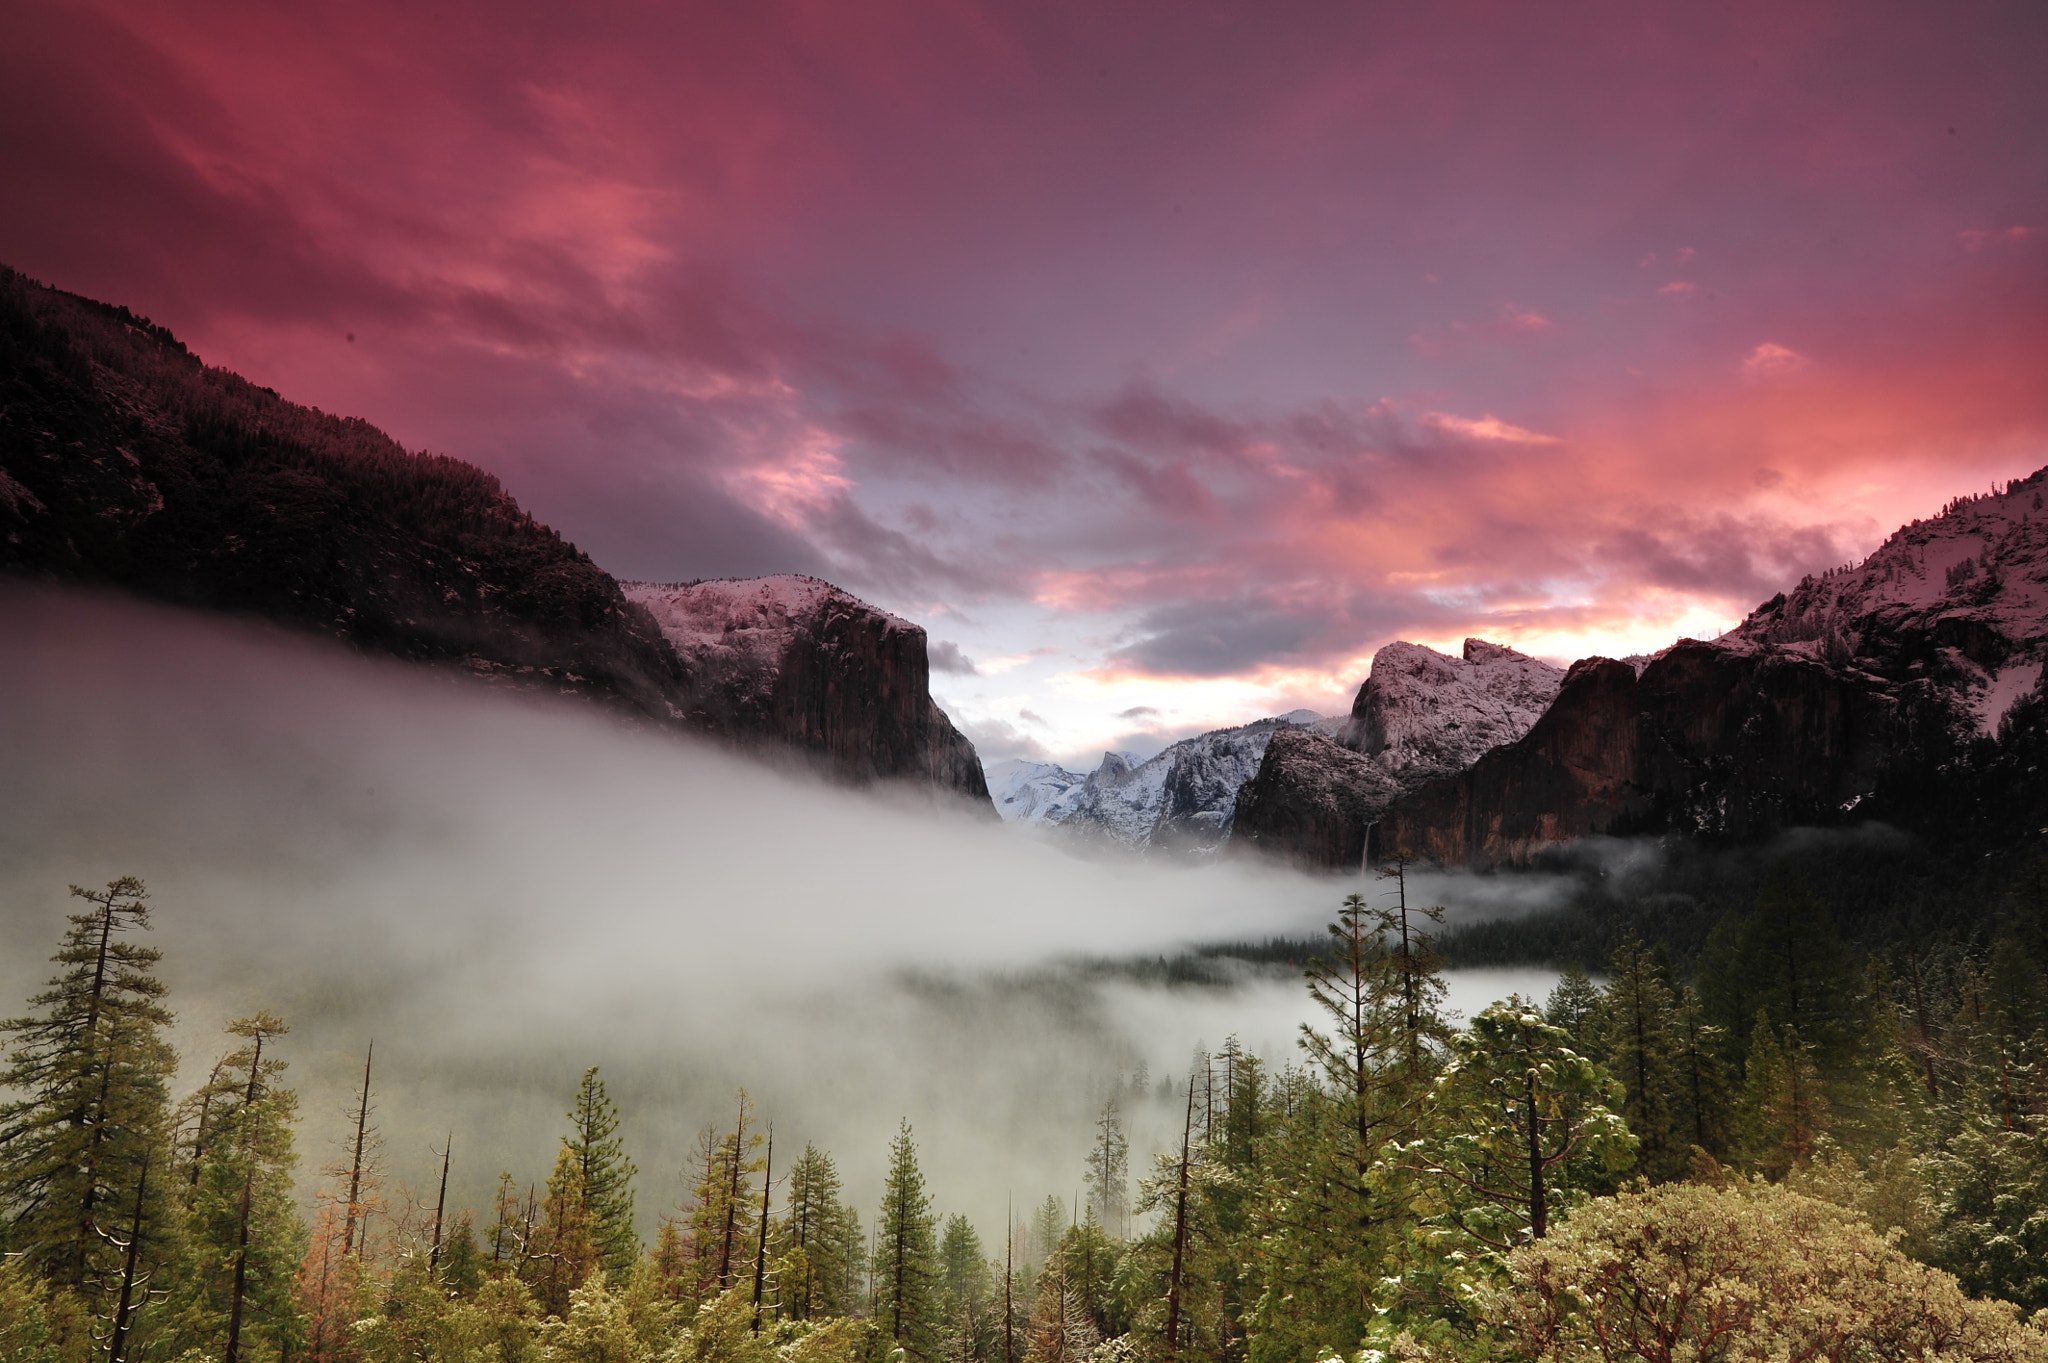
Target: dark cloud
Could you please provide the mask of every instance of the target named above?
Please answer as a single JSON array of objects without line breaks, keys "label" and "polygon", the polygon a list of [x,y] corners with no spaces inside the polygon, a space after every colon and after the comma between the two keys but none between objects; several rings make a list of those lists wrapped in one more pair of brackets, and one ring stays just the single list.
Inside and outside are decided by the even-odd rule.
[{"label": "dark cloud", "polygon": [[950,641],[931,641],[928,646],[929,665],[933,671],[962,675],[980,675],[976,664],[960,650],[957,644]]},{"label": "dark cloud", "polygon": [[1115,714],[1115,718],[1132,721],[1159,717],[1160,711],[1154,707],[1141,705],[1128,708]]}]

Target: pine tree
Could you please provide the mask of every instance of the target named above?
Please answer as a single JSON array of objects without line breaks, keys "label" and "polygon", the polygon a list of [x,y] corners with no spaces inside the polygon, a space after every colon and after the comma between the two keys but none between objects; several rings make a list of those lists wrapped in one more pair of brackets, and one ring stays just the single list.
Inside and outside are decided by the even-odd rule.
[{"label": "pine tree", "polygon": [[229,1023],[227,1033],[248,1043],[224,1059],[215,1072],[224,1091],[213,1101],[213,1125],[196,1169],[188,1221],[195,1269],[181,1301],[182,1329],[201,1347],[218,1348],[223,1363],[299,1350],[303,1342],[294,1290],[308,1239],[293,1199],[295,1093],[279,1081],[287,1063],[277,1056],[274,1042],[289,1030],[272,1014],[261,1013]]},{"label": "pine tree", "polygon": [[927,1361],[937,1358],[941,1327],[939,1291],[942,1275],[937,1256],[936,1221],[919,1167],[910,1126],[905,1120],[892,1143],[890,1165],[877,1222],[875,1319],[911,1359]]},{"label": "pine tree", "polygon": [[942,1275],[941,1299],[948,1358],[963,1360],[986,1360],[1001,1347],[1000,1324],[992,1307],[992,1278],[980,1238],[966,1217],[957,1214],[947,1218],[939,1252]]},{"label": "pine tree", "polygon": [[1116,1098],[1111,1096],[1096,1122],[1096,1139],[1088,1158],[1088,1207],[1111,1236],[1122,1239],[1128,1232],[1129,1208],[1128,1185],[1128,1162],[1129,1144]]},{"label": "pine tree", "polygon": [[1829,1126],[1830,1108],[1809,1049],[1792,1026],[1774,1030],[1768,1011],[1760,1008],[1752,1031],[1743,1084],[1737,1106],[1737,1145],[1745,1161],[1751,1168],[1775,1180],[1812,1159],[1818,1139]]},{"label": "pine tree", "polygon": [[848,1314],[855,1308],[863,1245],[857,1214],[840,1201],[841,1183],[832,1158],[809,1143],[791,1168],[783,1217],[772,1230],[771,1251],[778,1261],[777,1276],[785,1313],[798,1320]]},{"label": "pine tree", "polygon": [[751,1129],[755,1109],[744,1088],[737,1091],[735,1128],[721,1135],[709,1127],[699,1134],[698,1162],[700,1171],[689,1216],[698,1301],[725,1291],[739,1278],[756,1233],[756,1212],[752,1180],[762,1169],[762,1133]]},{"label": "pine tree", "polygon": [[1546,1020],[1562,1029],[1582,1048],[1590,1048],[1593,1042],[1591,1023],[1601,994],[1579,964],[1574,962],[1564,970],[1546,1002],[1545,1011]]},{"label": "pine tree", "polygon": [[616,1107],[610,1102],[596,1065],[583,1074],[573,1109],[567,1115],[572,1127],[564,1139],[564,1148],[574,1163],[574,1196],[578,1199],[601,1267],[621,1281],[630,1273],[641,1252],[634,1224],[634,1193],[631,1185],[638,1168],[626,1155],[618,1131],[620,1120]]},{"label": "pine tree", "polygon": [[1027,1336],[1026,1363],[1087,1363],[1100,1341],[1100,1334],[1089,1315],[1071,1265],[1062,1251],[1056,1248],[1041,1273]]},{"label": "pine tree", "polygon": [[1680,998],[1671,1040],[1677,1099],[1673,1125],[1677,1138],[1719,1162],[1731,1155],[1730,1123],[1733,1102],[1722,1057],[1725,1047],[1718,1028],[1708,1023],[1697,992],[1688,985]]},{"label": "pine tree", "polygon": [[1636,1142],[1617,1113],[1623,1090],[1598,1065],[1575,1050],[1567,1033],[1545,1021],[1533,1005],[1513,996],[1482,1011],[1454,1041],[1456,1056],[1431,1096],[1430,1131],[1420,1146],[1424,1172],[1435,1184],[1444,1223],[1497,1253],[1546,1236],[1554,1213],[1569,1205],[1574,1194],[1608,1190],[1633,1159]]},{"label": "pine tree", "polygon": [[1610,964],[1610,980],[1597,1005],[1591,1028],[1599,1044],[1594,1052],[1624,1087],[1626,1095],[1621,1111],[1638,1142],[1637,1168],[1654,1182],[1683,1177],[1689,1166],[1686,1147],[1674,1141],[1671,1093],[1674,1078],[1670,1062],[1674,1004],[1669,987],[1633,927],[1621,933]]},{"label": "pine tree", "polygon": [[548,1180],[539,1223],[528,1233],[524,1277],[545,1312],[558,1315],[567,1310],[573,1293],[582,1287],[600,1266],[600,1246],[593,1230],[590,1204],[583,1194],[583,1162],[565,1138],[559,1148],[556,1163]]},{"label": "pine tree", "polygon": [[[53,960],[63,968],[31,1002],[38,1014],[0,1022],[12,1043],[0,1090],[23,1095],[0,1106],[0,1213],[10,1248],[59,1286],[99,1294],[121,1275],[128,1253],[113,1248],[105,1237],[135,1226],[138,1255],[152,1259],[169,1230],[168,1159],[158,1152],[168,1138],[169,1106],[165,1080],[177,1062],[159,1031],[173,1020],[162,1002],[166,988],[152,973],[162,953],[126,940],[125,933],[149,929],[148,894],[141,880],[125,876],[96,891],[71,886],[71,894],[93,906],[69,917],[70,926]],[[138,1188],[143,1192],[140,1225],[131,1214]],[[153,1185],[142,1173],[151,1164],[157,1173]]]}]

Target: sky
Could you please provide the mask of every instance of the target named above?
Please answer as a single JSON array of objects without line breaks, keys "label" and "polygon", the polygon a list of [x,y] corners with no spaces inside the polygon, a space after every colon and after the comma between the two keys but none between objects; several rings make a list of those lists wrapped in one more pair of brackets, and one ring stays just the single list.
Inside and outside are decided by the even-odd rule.
[{"label": "sky", "polygon": [[2048,11],[2029,4],[1237,4],[1074,3],[424,4],[13,3],[0,16],[0,260],[50,284],[128,305],[171,328],[212,364],[496,472],[523,503],[620,577],[665,580],[801,571],[825,577],[931,631],[935,694],[990,760],[1029,755],[1074,763],[1297,707],[1343,710],[1380,644],[1490,638],[1560,661],[1714,634],[1802,575],[1861,557],[1901,523],[2048,463]]}]

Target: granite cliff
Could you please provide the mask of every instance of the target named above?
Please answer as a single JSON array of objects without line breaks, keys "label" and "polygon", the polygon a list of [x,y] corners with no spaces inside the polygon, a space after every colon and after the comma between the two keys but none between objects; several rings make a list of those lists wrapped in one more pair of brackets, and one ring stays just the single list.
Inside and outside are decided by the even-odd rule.
[{"label": "granite cliff", "polygon": [[1267,854],[1307,868],[1336,869],[1358,866],[1370,831],[1396,799],[1440,776],[1461,771],[1490,748],[1518,739],[1536,723],[1564,680],[1563,670],[1498,644],[1469,638],[1456,658],[1407,641],[1391,643],[1378,650],[1348,718],[1334,736],[1302,733],[1269,747],[1255,777],[1240,791],[1232,836],[1232,847]]},{"label": "granite cliff", "polygon": [[851,780],[924,783],[988,805],[988,788],[973,746],[930,698],[926,634],[920,627],[868,604],[822,580],[799,574],[754,579],[701,581],[683,584],[624,583],[626,599],[648,612],[681,661],[687,682],[684,712],[692,723],[743,742],[774,745],[816,760],[830,772]]},{"label": "granite cliff", "polygon": [[1754,842],[1795,826],[1830,826],[1872,816],[1912,829],[1946,827],[1956,802],[1972,802],[1970,772],[2000,770],[2000,749],[2020,702],[2037,696],[2048,651],[2048,469],[1986,496],[1956,500],[1937,517],[1901,528],[1865,561],[1810,578],[1759,606],[1740,626],[1716,641],[1681,640],[1644,664],[1592,658],[1575,665],[1555,701],[1526,736],[1393,801],[1375,831],[1375,849],[1480,866],[1525,862],[1548,845],[1593,834],[1676,833],[1723,843]]}]

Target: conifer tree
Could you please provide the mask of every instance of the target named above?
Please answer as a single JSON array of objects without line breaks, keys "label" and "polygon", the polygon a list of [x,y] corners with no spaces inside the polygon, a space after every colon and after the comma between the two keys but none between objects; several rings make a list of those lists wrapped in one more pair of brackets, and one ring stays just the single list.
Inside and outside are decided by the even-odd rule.
[{"label": "conifer tree", "polygon": [[215,1069],[224,1092],[213,1101],[213,1125],[197,1167],[189,1223],[195,1269],[182,1301],[183,1330],[204,1348],[218,1349],[223,1363],[298,1351],[302,1342],[295,1287],[307,1240],[293,1197],[295,1093],[279,1081],[286,1066],[273,1043],[289,1031],[278,1017],[263,1012],[231,1022],[225,1030],[246,1043]]},{"label": "conifer tree", "polygon": [[1830,1124],[1830,1108],[1808,1047],[1790,1025],[1780,1033],[1772,1027],[1768,1011],[1760,1008],[1751,1035],[1743,1085],[1737,1106],[1738,1146],[1748,1166],[1774,1180],[1811,1160],[1818,1141]]},{"label": "conifer tree", "polygon": [[1545,1005],[1546,1020],[1562,1029],[1582,1048],[1590,1048],[1593,1042],[1591,1023],[1601,994],[1580,965],[1575,961],[1562,972]]},{"label": "conifer tree", "polygon": [[791,1168],[783,1217],[772,1230],[771,1249],[778,1261],[777,1277],[785,1313],[797,1320],[848,1314],[854,1309],[863,1245],[857,1214],[841,1202],[841,1183],[831,1156],[809,1143]]},{"label": "conifer tree", "polygon": [[547,1183],[539,1221],[527,1236],[524,1277],[544,1310],[555,1315],[567,1310],[574,1292],[582,1287],[600,1266],[600,1245],[593,1231],[590,1206],[583,1194],[583,1168],[581,1159],[565,1138],[559,1148],[556,1163]]},{"label": "conifer tree", "polygon": [[947,1357],[962,1360],[986,1360],[1000,1348],[999,1324],[991,1305],[993,1281],[978,1234],[965,1216],[956,1214],[946,1220],[939,1253],[942,1275],[941,1299]]},{"label": "conifer tree", "polygon": [[1129,1144],[1116,1098],[1111,1096],[1096,1122],[1096,1139],[1088,1157],[1088,1206],[1110,1236],[1121,1239],[1127,1232],[1129,1216],[1128,1176]]},{"label": "conifer tree", "polygon": [[1722,1056],[1725,1047],[1718,1028],[1707,1022],[1698,994],[1690,985],[1681,994],[1672,1031],[1671,1045],[1677,1100],[1673,1117],[1676,1137],[1717,1161],[1727,1160],[1731,1154],[1730,1131],[1732,1100]]},{"label": "conifer tree", "polygon": [[596,1065],[583,1074],[575,1102],[568,1116],[571,1126],[563,1147],[574,1164],[574,1195],[578,1199],[600,1266],[620,1280],[630,1273],[641,1251],[634,1225],[634,1193],[631,1185],[638,1168],[626,1155],[618,1131],[620,1120],[616,1107],[610,1102]]},{"label": "conifer tree", "polygon": [[890,1164],[877,1221],[875,1316],[878,1324],[912,1359],[927,1361],[936,1358],[941,1334],[940,1300],[941,1270],[937,1257],[936,1220],[916,1157],[916,1149],[907,1120],[892,1142]]},{"label": "conifer tree", "polygon": [[1688,1167],[1686,1148],[1673,1140],[1671,1042],[1674,1006],[1671,991],[1634,928],[1623,930],[1611,959],[1609,984],[1600,997],[1590,1029],[1599,1043],[1594,1053],[1625,1088],[1622,1114],[1639,1142],[1637,1168],[1655,1182],[1684,1176]]},{"label": "conifer tree", "polygon": [[[123,876],[101,890],[69,889],[91,909],[69,916],[70,925],[53,960],[63,968],[30,1003],[39,1012],[0,1023],[11,1042],[0,1089],[20,1096],[0,1105],[0,1215],[8,1246],[58,1286],[99,1293],[121,1274],[128,1255],[105,1239],[128,1225],[139,1257],[152,1259],[168,1231],[168,1160],[157,1153],[168,1137],[170,1107],[165,1082],[176,1058],[159,1031],[173,1020],[162,1002],[166,988],[153,973],[162,953],[127,940],[127,933],[149,929],[148,894],[142,880]],[[132,1213],[139,1188],[142,1196],[140,1221]],[[157,1174],[153,1184],[142,1173],[153,1162]]]},{"label": "conifer tree", "polygon": [[1431,1131],[1418,1147],[1423,1169],[1435,1184],[1441,1219],[1483,1247],[1498,1253],[1547,1235],[1553,1215],[1579,1193],[1608,1190],[1633,1159],[1635,1141],[1615,1109],[1622,1102],[1622,1089],[1597,1064],[1574,1049],[1566,1032],[1546,1022],[1533,1005],[1513,996],[1482,1011],[1454,1041],[1456,1054],[1432,1094]]},{"label": "conifer tree", "polygon": [[727,1290],[741,1273],[756,1233],[756,1214],[752,1178],[763,1169],[759,1150],[765,1137],[752,1128],[754,1108],[744,1088],[737,1090],[735,1127],[722,1135],[709,1127],[700,1133],[697,1163],[700,1171],[689,1216],[698,1300]]},{"label": "conifer tree", "polygon": [[1074,1271],[1062,1249],[1055,1249],[1041,1273],[1027,1335],[1026,1363],[1088,1363],[1102,1338],[1087,1310]]}]

